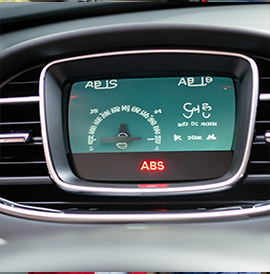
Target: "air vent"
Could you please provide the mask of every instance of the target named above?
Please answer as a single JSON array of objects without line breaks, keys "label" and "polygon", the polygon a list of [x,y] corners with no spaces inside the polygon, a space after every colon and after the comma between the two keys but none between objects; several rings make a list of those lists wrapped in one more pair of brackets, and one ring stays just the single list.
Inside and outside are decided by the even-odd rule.
[{"label": "air vent", "polygon": [[248,170],[248,181],[256,183],[270,183],[270,136],[268,137],[266,136],[270,135],[270,61],[261,60],[258,62],[260,73],[260,93],[256,120],[255,131],[256,133],[251,152],[250,162]]},{"label": "air vent", "polygon": [[23,73],[10,81],[1,88],[0,95],[1,118],[0,119],[0,136],[1,154],[0,158],[1,184],[3,185],[7,184],[34,183],[32,184],[49,182],[48,175],[42,144],[40,124],[39,113],[39,96],[38,91],[39,75],[42,68],[35,68]]}]

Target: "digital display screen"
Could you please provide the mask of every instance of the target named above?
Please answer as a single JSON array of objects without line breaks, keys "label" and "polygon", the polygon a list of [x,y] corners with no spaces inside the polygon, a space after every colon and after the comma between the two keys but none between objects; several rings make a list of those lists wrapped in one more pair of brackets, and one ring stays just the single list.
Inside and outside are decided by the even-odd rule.
[{"label": "digital display screen", "polygon": [[[250,58],[233,53],[207,51],[164,49],[102,53],[65,59],[44,68],[45,77],[41,90],[41,123],[44,136],[44,147],[49,158],[49,168],[57,173],[56,181],[69,182],[67,188],[71,191],[105,194],[143,195],[153,193],[157,195],[183,193],[200,193],[205,188],[212,191],[212,184],[221,190],[230,180],[235,182],[244,174],[246,161],[249,151],[255,117],[257,86],[256,65]],[[149,191],[140,189],[147,187],[162,187],[167,189]],[[54,133],[59,130],[60,136]],[[53,111],[49,106],[54,105]]]},{"label": "digital display screen", "polygon": [[71,88],[68,111],[68,127],[70,147],[73,154],[145,152],[169,152],[192,151],[228,151],[232,150],[235,122],[236,104],[233,79],[226,77],[195,76],[178,77],[140,78],[92,80],[74,83]]}]

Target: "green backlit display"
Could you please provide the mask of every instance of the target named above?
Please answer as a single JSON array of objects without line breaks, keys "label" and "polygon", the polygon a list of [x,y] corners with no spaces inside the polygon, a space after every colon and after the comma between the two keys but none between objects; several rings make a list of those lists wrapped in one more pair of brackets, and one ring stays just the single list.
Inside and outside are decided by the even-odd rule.
[{"label": "green backlit display", "polygon": [[174,77],[94,80],[78,82],[72,85],[69,104],[69,118],[68,122],[70,145],[72,153],[102,153],[172,151],[227,151],[232,150],[235,122],[235,91],[232,79],[223,77],[198,76],[194,77],[181,77]]}]

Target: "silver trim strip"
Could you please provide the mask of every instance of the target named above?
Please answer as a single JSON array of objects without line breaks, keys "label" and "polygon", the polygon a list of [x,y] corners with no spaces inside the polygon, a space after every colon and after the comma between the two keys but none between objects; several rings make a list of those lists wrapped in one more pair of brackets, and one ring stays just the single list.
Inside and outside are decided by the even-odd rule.
[{"label": "silver trim strip", "polygon": [[264,93],[266,94],[262,93],[264,94],[260,94],[259,96],[259,100],[262,101],[270,101],[270,93],[268,94]]},{"label": "silver trim strip", "polygon": [[0,122],[0,126],[7,125],[21,125],[26,124],[24,125],[35,124],[40,124],[40,121],[29,121],[25,122],[2,122],[4,123]]},{"label": "silver trim strip", "polygon": [[39,96],[29,96],[27,97],[20,97],[8,98],[4,98],[0,99],[0,104],[6,104],[17,103],[34,102],[39,102]]},{"label": "silver trim strip", "polygon": [[[249,178],[261,179],[266,178],[270,180],[270,173],[269,175],[267,174],[249,174],[248,177]],[[270,184],[270,181],[269,182]]]},{"label": "silver trim strip", "polygon": [[[146,50],[128,51],[116,52],[102,53],[68,58],[52,62],[45,66],[41,73],[39,89],[40,91],[40,109],[41,127],[44,150],[48,168],[52,179],[57,184],[63,189],[72,192],[80,192],[82,193],[128,195],[137,194],[153,194],[157,195],[172,194],[194,194],[218,191],[226,189],[244,176],[245,169],[248,162],[249,153],[252,145],[253,133],[255,123],[256,111],[258,96],[259,77],[257,65],[253,59],[238,53],[232,53],[212,51],[194,50],[179,50],[166,49],[162,50]],[[142,53],[146,54],[157,53],[184,53],[231,56],[244,59],[249,62],[251,67],[253,76],[252,97],[252,106],[249,119],[250,120],[247,139],[246,146],[242,163],[239,169],[234,176],[227,180],[222,182],[212,184],[204,185],[187,186],[164,188],[143,188],[145,189],[119,187],[115,188],[109,187],[99,187],[93,186],[73,185],[61,180],[54,169],[50,155],[46,126],[45,105],[44,95],[45,91],[44,86],[44,82],[47,71],[52,65],[70,61],[94,58],[120,55],[137,54],[142,54]]]},{"label": "silver trim strip", "polygon": [[17,203],[13,202],[10,201],[3,198],[0,198],[0,203],[2,203],[2,204],[17,208],[20,208],[28,210],[28,209],[33,210],[43,211],[47,212],[62,213],[62,211],[58,210],[51,209],[47,208],[31,206]]},{"label": "silver trim strip", "polygon": [[29,164],[27,165],[32,164],[46,164],[46,161],[28,161],[24,162],[0,162],[0,164],[5,165],[20,165]]},{"label": "silver trim strip", "polygon": [[15,82],[10,82],[7,84],[12,85],[18,85],[33,84],[37,84],[40,82],[38,81],[13,81]]},{"label": "silver trim strip", "polygon": [[270,204],[264,204],[259,206],[255,205],[251,208],[240,209],[216,210],[203,212],[181,213],[138,213],[130,214],[132,213],[114,214],[116,213],[108,214],[109,213],[101,214],[85,214],[63,213],[65,212],[58,213],[42,211],[23,208],[14,206],[17,204],[11,202],[11,205],[0,202],[0,212],[14,216],[35,220],[65,223],[117,223],[144,222],[148,223],[153,222],[189,222],[210,220],[215,221],[218,219],[239,218],[264,214],[269,214],[270,210]]},{"label": "silver trim strip", "polygon": [[1,185],[30,185],[47,184],[53,184],[53,183],[48,176],[37,176],[33,177],[1,177]]},{"label": "silver trim strip", "polygon": [[7,134],[0,134],[0,143],[24,143],[29,139],[30,135],[29,133],[9,133]]}]

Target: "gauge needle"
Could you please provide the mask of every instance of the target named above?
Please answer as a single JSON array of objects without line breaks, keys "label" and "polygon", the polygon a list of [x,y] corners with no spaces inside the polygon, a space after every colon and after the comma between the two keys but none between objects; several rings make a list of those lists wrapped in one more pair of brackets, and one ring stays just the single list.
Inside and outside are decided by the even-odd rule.
[{"label": "gauge needle", "polygon": [[99,138],[100,142],[115,142],[116,146],[120,149],[126,149],[128,146],[130,142],[130,141],[135,140],[141,140],[141,137],[130,137],[127,131],[126,125],[125,124],[121,124],[119,128],[119,130],[117,136],[112,138]]}]

